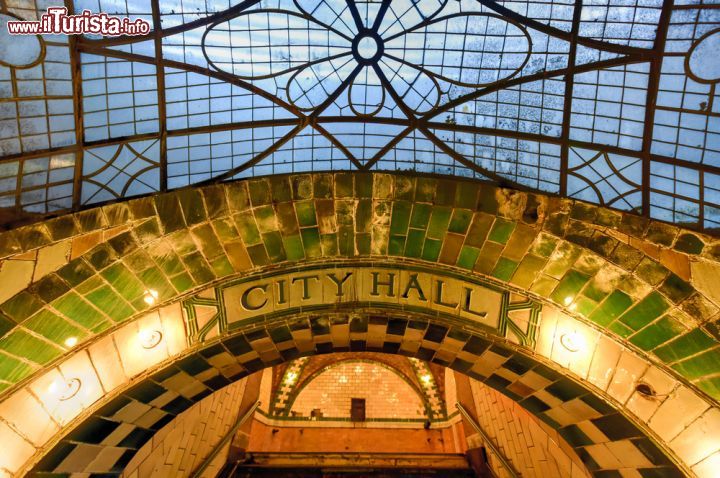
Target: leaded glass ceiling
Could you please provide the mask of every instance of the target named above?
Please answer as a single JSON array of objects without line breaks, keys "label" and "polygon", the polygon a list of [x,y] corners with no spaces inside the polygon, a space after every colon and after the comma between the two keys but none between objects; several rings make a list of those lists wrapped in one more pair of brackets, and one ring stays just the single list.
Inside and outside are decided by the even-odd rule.
[{"label": "leaded glass ceiling", "polygon": [[150,21],[154,30],[147,36],[113,38],[52,36],[9,37],[4,23],[14,18],[36,19],[53,1],[0,0],[0,205],[13,221],[24,215],[43,217],[120,199],[214,181],[302,171],[405,171],[471,177],[511,187],[570,197],[707,231],[720,229],[720,103],[715,102],[720,74],[720,4],[695,0],[375,0],[246,0],[241,2],[202,0],[77,0],[72,7]]}]

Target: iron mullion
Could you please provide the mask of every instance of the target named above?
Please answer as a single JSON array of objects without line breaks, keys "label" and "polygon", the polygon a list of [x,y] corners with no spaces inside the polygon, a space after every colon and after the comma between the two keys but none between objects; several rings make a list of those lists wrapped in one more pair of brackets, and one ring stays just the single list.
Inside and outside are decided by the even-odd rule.
[{"label": "iron mullion", "polygon": [[[561,135],[561,153],[560,176],[560,194],[563,196],[567,195],[567,191],[569,154],[570,125],[572,113],[572,102],[574,83],[574,74],[569,74],[565,76],[565,86],[563,110],[563,119]],[[574,67],[576,62],[577,44],[577,39],[579,32],[583,4],[583,0],[575,0],[571,32],[570,48],[568,55],[568,65]]]}]

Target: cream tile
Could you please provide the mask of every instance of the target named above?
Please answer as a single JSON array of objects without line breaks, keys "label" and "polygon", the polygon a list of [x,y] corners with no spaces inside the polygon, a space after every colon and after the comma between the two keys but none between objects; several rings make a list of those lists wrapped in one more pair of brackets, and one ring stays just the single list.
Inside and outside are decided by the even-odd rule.
[{"label": "cream tile", "polygon": [[670,448],[678,454],[683,461],[692,466],[716,452],[720,449],[720,410],[714,408],[709,410],[691,424],[675,438],[669,444]]},{"label": "cream tile", "polygon": [[0,453],[0,468],[4,468],[12,473],[17,472],[24,464],[36,451],[34,447],[28,442],[22,438],[5,423],[0,422],[0,442],[2,445],[3,453]]},{"label": "cream tile", "polygon": [[643,468],[652,467],[653,463],[649,461],[645,455],[641,452],[628,440],[620,440],[622,441],[609,442],[605,444],[613,455],[622,463],[623,467],[634,468]]},{"label": "cream tile", "polygon": [[83,350],[76,353],[58,366],[65,379],[69,381],[76,378],[81,381],[81,386],[77,394],[67,401],[78,401],[84,410],[91,406],[105,394],[96,371],[93,366],[87,351]]},{"label": "cream tile", "polygon": [[68,263],[71,245],[71,240],[66,240],[55,244],[39,249],[37,259],[37,261],[33,277],[33,281],[36,281],[48,274],[59,269],[59,268]]},{"label": "cream tile", "polygon": [[629,351],[624,350],[620,357],[610,384],[607,389],[608,394],[623,404],[629,399],[639,378],[643,376],[649,365],[645,361]]},{"label": "cream tile", "polygon": [[28,286],[31,281],[35,264],[33,261],[17,260],[5,260],[0,265],[0,284],[3,284],[0,288],[0,303],[3,303]]},{"label": "cream tile", "polygon": [[[45,444],[53,435],[59,431],[59,426],[53,421],[48,413],[44,410],[39,402],[25,389],[21,389],[10,396],[0,404],[0,417],[14,426],[21,434],[35,446],[39,447]],[[27,419],[31,417],[34,419]]]},{"label": "cream tile", "polygon": [[587,377],[588,381],[595,385],[602,390],[606,390],[609,385],[622,351],[622,347],[613,340],[609,338],[601,336],[598,341],[589,369]]},{"label": "cream tile", "polygon": [[679,386],[661,405],[651,419],[649,423],[650,428],[663,440],[668,441],[675,437],[690,423],[702,413],[710,407],[703,399],[697,396],[694,392],[683,386]]},{"label": "cream tile", "polygon": [[107,336],[102,338],[88,347],[88,351],[93,364],[98,373],[102,385],[105,392],[110,392],[128,380],[128,379],[122,367],[119,355],[115,347],[115,343],[112,336]]},{"label": "cream tile", "polygon": [[696,465],[692,467],[693,473],[694,471],[698,478],[717,478],[720,467],[720,452],[717,452],[706,458]]},{"label": "cream tile", "polygon": [[607,444],[595,444],[585,447],[586,450],[598,464],[602,468],[613,469],[622,468],[622,464],[606,445]]},{"label": "cream tile", "polygon": [[656,367],[651,365],[643,376],[638,380],[652,386],[656,393],[656,397],[647,397],[637,392],[633,392],[630,398],[626,404],[627,409],[644,422],[648,421],[677,385],[676,381],[666,373]]}]

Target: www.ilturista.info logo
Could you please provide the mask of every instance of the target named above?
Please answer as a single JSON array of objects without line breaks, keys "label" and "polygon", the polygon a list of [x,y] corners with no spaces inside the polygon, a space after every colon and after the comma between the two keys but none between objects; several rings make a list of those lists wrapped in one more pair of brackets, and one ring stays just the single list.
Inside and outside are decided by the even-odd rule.
[{"label": "www.ilturista.info logo", "polygon": [[84,34],[99,34],[104,36],[143,35],[150,33],[150,23],[143,19],[132,20],[122,17],[112,16],[105,13],[94,14],[88,10],[83,10],[79,15],[68,15],[67,7],[49,7],[46,13],[42,15],[39,21],[7,21],[8,34],[15,35],[28,35],[61,34],[69,35]]}]

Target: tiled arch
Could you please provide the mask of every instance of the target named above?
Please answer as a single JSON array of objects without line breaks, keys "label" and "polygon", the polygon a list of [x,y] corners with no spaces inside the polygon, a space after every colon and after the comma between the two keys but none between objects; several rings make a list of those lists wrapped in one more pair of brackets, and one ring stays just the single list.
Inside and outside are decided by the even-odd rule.
[{"label": "tiled arch", "polygon": [[[78,347],[97,347],[110,333],[143,318],[150,308],[144,301],[144,290],[156,289],[161,303],[189,297],[222,280],[332,260],[364,260],[419,264],[493,282],[563,310],[593,331],[600,347],[611,343],[617,371],[662,376],[662,382],[694,404],[678,423],[681,428],[659,438],[668,443],[685,437],[683,430],[717,423],[719,348],[717,341],[717,300],[712,282],[720,254],[720,240],[578,202],[507,190],[471,181],[407,175],[337,173],[278,176],[182,190],[77,213],[0,234],[1,273],[29,266],[34,271],[26,282],[8,282],[17,292],[0,305],[3,336],[0,340],[0,401],[17,394],[75,354],[65,341],[70,336],[79,338]],[[688,450],[684,443],[675,444],[687,467],[708,467],[717,439],[714,435],[701,456]],[[597,385],[571,361],[555,356],[550,343],[537,343],[537,352],[573,372],[589,384]],[[618,391],[616,402],[654,430],[651,414]],[[553,328],[570,318],[544,313],[541,327]],[[652,412],[671,410],[672,396],[652,408]],[[92,402],[78,405],[83,413],[94,406]],[[54,257],[57,250],[68,251],[69,257]],[[0,421],[0,426],[14,431],[17,426]],[[145,369],[139,366],[127,375],[133,377]],[[598,387],[606,391],[611,386],[606,382]]]},{"label": "tiled arch", "polygon": [[[597,326],[673,372],[714,399],[720,398],[719,297],[712,280],[719,271],[720,243],[717,239],[656,222],[570,200],[508,190],[472,181],[405,175],[336,173],[279,176],[194,188],[115,204],[62,217],[0,234],[1,271],[14,271],[23,260],[37,272],[30,283],[7,280],[17,293],[0,304],[1,355],[0,386],[6,390],[66,353],[65,339],[72,334],[81,342],[149,308],[142,299],[144,290],[158,290],[161,302],[195,290],[224,277],[303,261],[345,257],[408,258],[434,265],[448,265],[528,291]],[[50,256],[65,243],[70,250],[71,260],[56,260],[49,266],[40,259],[44,250]]]},{"label": "tiled arch", "polygon": [[423,389],[414,380],[388,360],[379,360],[372,358],[361,357],[342,359],[317,370],[308,375],[305,380],[298,383],[291,392],[287,401],[287,413],[292,409],[301,393],[316,379],[322,374],[331,370],[336,367],[349,364],[363,364],[381,368],[387,370],[398,378],[409,387],[423,405],[425,415],[424,418],[431,419],[435,417],[428,398]]},{"label": "tiled arch", "polygon": [[[273,382],[270,401],[267,408],[271,417],[288,416],[293,402],[302,389],[321,373],[341,363],[354,362],[358,361],[357,355],[350,352],[336,352],[332,357],[320,355],[311,357],[303,357],[287,362],[286,367],[280,367],[281,371]],[[428,368],[419,368],[404,357],[380,353],[369,352],[362,355],[361,361],[380,364],[402,377],[421,397],[426,406],[429,407],[428,416],[439,419],[447,419],[447,409],[444,398],[438,391],[436,374]],[[430,375],[428,382],[423,384],[421,376],[426,373]]]},{"label": "tiled arch", "polygon": [[[598,476],[609,476],[618,471],[600,460],[606,450],[625,450],[620,458],[622,469],[634,469],[643,476],[684,476],[671,459],[644,430],[607,401],[602,392],[590,389],[563,373],[557,366],[522,351],[519,347],[494,341],[489,337],[455,327],[437,317],[397,315],[392,312],[376,310],[371,313],[340,314],[336,313],[284,317],[260,328],[251,327],[203,345],[168,365],[162,365],[112,396],[103,405],[75,424],[63,438],[42,457],[29,476],[63,476],[73,473],[95,473],[118,474],[139,448],[176,415],[211,393],[248,374],[299,356],[349,351],[373,351],[426,359],[450,367],[506,394],[553,428],[571,445],[591,472]],[[417,339],[430,334],[431,327],[443,327],[446,333],[440,341],[421,347]],[[269,350],[264,341],[269,337],[279,358],[269,363],[259,358]],[[279,342],[273,340],[275,329],[283,327],[292,329],[292,337]],[[440,357],[452,352],[456,359],[448,363]],[[563,424],[558,423],[553,417],[562,417]]]}]

